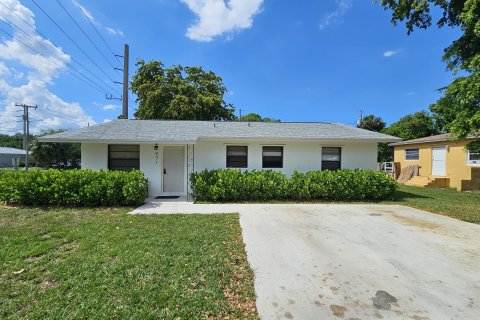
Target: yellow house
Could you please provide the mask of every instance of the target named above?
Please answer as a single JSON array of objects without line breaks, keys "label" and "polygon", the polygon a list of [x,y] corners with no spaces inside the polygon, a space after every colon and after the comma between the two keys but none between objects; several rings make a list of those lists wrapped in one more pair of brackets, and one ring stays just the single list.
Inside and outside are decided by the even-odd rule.
[{"label": "yellow house", "polygon": [[400,165],[395,165],[401,170],[407,167],[418,165],[418,175],[406,182],[406,184],[420,186],[443,187],[448,187],[455,188],[460,191],[469,190],[480,190],[480,153],[469,152],[466,148],[467,144],[475,140],[475,138],[469,138],[462,140],[451,140],[448,133],[390,144],[394,149],[394,161]]}]

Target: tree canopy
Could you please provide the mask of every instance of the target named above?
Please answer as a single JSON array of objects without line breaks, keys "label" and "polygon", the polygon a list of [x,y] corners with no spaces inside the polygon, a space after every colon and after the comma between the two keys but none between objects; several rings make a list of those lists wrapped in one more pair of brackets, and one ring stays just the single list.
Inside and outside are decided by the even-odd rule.
[{"label": "tree canopy", "polygon": [[421,111],[412,114],[406,115],[396,122],[392,123],[389,127],[383,130],[383,133],[391,135],[407,140],[434,135],[441,133],[433,117],[426,111]]},{"label": "tree canopy", "polygon": [[426,29],[432,25],[433,16],[431,12],[435,7],[441,11],[441,15],[436,23],[438,27],[458,27],[462,33],[460,37],[451,44],[444,50],[443,61],[447,64],[447,68],[456,74],[462,71],[462,76],[457,77],[452,83],[439,90],[444,94],[438,101],[430,106],[430,110],[434,113],[435,118],[442,129],[451,132],[456,138],[463,138],[469,135],[480,135],[480,0],[421,0],[415,1],[393,0],[380,0],[381,5],[387,10],[392,10],[392,23],[405,22],[409,34],[417,28]]},{"label": "tree canopy", "polygon": [[280,120],[267,117],[263,117],[260,115],[256,113],[249,113],[241,117],[240,121],[260,122],[281,122]]},{"label": "tree canopy", "polygon": [[[12,148],[23,149],[23,134],[19,133],[17,133],[13,135],[0,134],[0,147],[8,147]],[[31,134],[29,140],[32,141],[33,136]]]},{"label": "tree canopy", "polygon": [[233,105],[226,102],[223,97],[227,90],[221,78],[211,71],[206,71],[201,67],[193,67],[177,65],[166,67],[159,61],[151,61],[147,62],[140,60],[135,65],[140,66],[132,78],[131,89],[137,96],[139,106],[134,115],[138,119],[164,119],[187,120],[231,120],[235,118]]},{"label": "tree canopy", "polygon": [[[36,139],[34,139],[31,146],[32,158],[37,164],[46,167],[50,167],[54,166],[59,167],[76,167],[80,164],[81,152],[80,144],[68,143],[44,143],[40,142]],[[43,130],[39,136],[49,135],[62,132],[66,130],[55,130],[52,129],[48,130]]]},{"label": "tree canopy", "polygon": [[365,116],[357,126],[359,128],[377,132],[380,132],[385,128],[386,124],[380,117],[377,117],[371,114],[366,116]]}]

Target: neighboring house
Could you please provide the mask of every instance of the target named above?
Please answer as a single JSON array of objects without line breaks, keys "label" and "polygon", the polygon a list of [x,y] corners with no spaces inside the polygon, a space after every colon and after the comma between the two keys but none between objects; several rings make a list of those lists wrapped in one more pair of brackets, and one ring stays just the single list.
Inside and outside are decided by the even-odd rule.
[{"label": "neighboring house", "polygon": [[405,168],[412,165],[419,165],[419,176],[411,179],[407,184],[422,186],[429,186],[448,187],[455,188],[460,191],[480,189],[480,154],[469,152],[466,148],[467,144],[475,140],[473,137],[461,140],[451,140],[449,133],[432,136],[390,144],[394,149],[394,161],[400,163],[400,168]]},{"label": "neighboring house", "polygon": [[185,121],[135,120],[117,120],[73,131],[69,131],[37,138],[42,142],[62,142],[81,143],[81,158],[82,168],[120,170],[141,169],[149,180],[149,195],[183,195],[187,193],[190,173],[207,169],[237,168],[250,170],[257,169],[269,169],[278,170],[288,175],[292,174],[295,169],[302,171],[312,170],[353,168],[376,169],[377,143],[400,141],[398,138],[340,124],[326,123],[289,123]]},{"label": "neighboring house", "polygon": [[16,161],[17,165],[21,162],[24,162],[25,160],[26,151],[21,149],[12,148],[6,147],[0,147],[0,167],[14,167],[16,166],[14,161]]}]

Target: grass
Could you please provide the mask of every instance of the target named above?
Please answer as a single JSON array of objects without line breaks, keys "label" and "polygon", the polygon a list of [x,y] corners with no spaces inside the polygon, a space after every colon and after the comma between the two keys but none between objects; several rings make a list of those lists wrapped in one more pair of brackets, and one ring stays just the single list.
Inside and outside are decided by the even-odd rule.
[{"label": "grass", "polygon": [[455,218],[463,221],[480,224],[480,193],[476,192],[459,192],[453,189],[445,188],[425,188],[412,186],[408,186],[400,184],[399,188],[395,196],[395,201],[390,203],[404,205]]},{"label": "grass", "polygon": [[130,216],[125,213],[130,209],[56,209],[0,207],[0,319],[116,319],[120,318],[139,319],[258,319],[255,307],[255,298],[253,286],[253,274],[246,259],[237,215],[172,215]]}]

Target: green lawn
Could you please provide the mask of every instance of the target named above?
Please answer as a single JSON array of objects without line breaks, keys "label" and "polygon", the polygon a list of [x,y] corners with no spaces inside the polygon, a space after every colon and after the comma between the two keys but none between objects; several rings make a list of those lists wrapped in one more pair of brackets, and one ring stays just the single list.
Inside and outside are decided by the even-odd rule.
[{"label": "green lawn", "polygon": [[131,216],[126,214],[130,209],[52,209],[0,207],[0,319],[67,319],[71,318],[96,319],[225,319],[259,319],[256,312],[253,284],[253,274],[246,259],[237,215],[169,215]]},{"label": "green lawn", "polygon": [[441,188],[425,188],[403,185],[401,184],[397,193],[395,202],[388,202],[412,207],[451,217],[468,222],[480,224],[480,192],[459,192],[453,189]]}]

